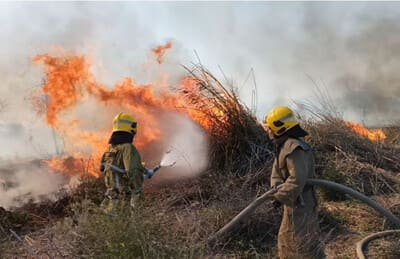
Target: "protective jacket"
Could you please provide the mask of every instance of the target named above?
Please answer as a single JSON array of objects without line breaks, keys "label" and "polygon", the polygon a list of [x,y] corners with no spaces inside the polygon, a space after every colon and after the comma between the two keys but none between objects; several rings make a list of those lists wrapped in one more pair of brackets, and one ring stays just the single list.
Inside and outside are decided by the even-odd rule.
[{"label": "protective jacket", "polygon": [[280,186],[274,197],[284,205],[284,212],[278,236],[278,252],[279,258],[325,258],[322,247],[319,241],[319,224],[317,216],[317,200],[313,188],[305,185],[308,178],[314,177],[314,159],[309,146],[303,140],[288,137],[284,139],[278,146],[277,156],[274,161],[271,177],[271,187]]},{"label": "protective jacket", "polygon": [[142,187],[146,170],[142,163],[140,154],[131,142],[132,138],[126,138],[125,133],[113,133],[110,142],[111,142],[102,157],[100,170],[104,172],[105,185],[107,189],[105,195],[106,196],[101,205],[102,208],[107,212],[113,214],[119,209],[124,208],[127,203],[126,201],[130,200],[130,204],[133,208],[136,202],[142,195]]},{"label": "protective jacket", "polygon": [[[111,188],[119,191],[120,193],[125,192],[132,192],[137,193],[141,192],[143,182],[144,178],[143,177],[146,170],[142,164],[140,155],[136,148],[132,144],[128,143],[116,145],[109,145],[106,151],[103,156],[102,161],[103,166],[104,164],[105,184],[107,189]],[[118,170],[118,168],[123,170],[124,171]]]}]

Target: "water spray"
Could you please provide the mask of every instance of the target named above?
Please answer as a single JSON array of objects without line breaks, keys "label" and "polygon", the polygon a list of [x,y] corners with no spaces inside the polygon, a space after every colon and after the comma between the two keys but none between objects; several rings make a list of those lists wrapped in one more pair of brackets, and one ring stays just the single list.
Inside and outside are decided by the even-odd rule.
[{"label": "water spray", "polygon": [[161,163],[152,169],[153,170],[153,174],[150,177],[146,174],[144,177],[144,179],[150,179],[157,171],[163,167],[173,167],[176,163],[176,161],[174,161],[174,162],[168,165],[164,165]]},{"label": "water spray", "polygon": [[[184,151],[177,148],[171,146],[171,148],[164,153],[164,155],[161,160],[160,165],[163,167],[171,167],[175,165],[176,163],[180,162],[184,162],[189,167],[192,172],[193,170],[193,169],[190,162],[186,156],[185,155]],[[178,163],[181,165],[182,167],[182,163]]]},{"label": "water spray", "polygon": [[[144,177],[144,179],[150,179],[159,169],[167,167],[174,167],[177,162],[173,156],[169,156],[167,155],[171,154],[171,150],[167,150],[169,151],[166,151],[159,165],[155,166],[152,170],[154,172],[150,175],[146,174]],[[107,165],[113,170],[121,174],[125,174],[125,170],[115,165],[106,163],[103,163],[102,162],[100,171],[103,172],[106,165],[107,167]]]}]

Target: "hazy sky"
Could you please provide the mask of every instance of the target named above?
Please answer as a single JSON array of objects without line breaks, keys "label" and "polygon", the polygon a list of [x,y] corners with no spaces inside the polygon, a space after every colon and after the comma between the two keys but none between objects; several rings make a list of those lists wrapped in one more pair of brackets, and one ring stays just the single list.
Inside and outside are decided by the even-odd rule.
[{"label": "hazy sky", "polygon": [[[0,76],[1,80],[0,97],[7,105],[0,115],[0,132],[8,133],[17,126],[24,143],[34,142],[32,149],[24,148],[27,154],[39,146],[50,132],[33,115],[32,108],[26,99],[29,92],[40,85],[43,74],[40,66],[32,65],[31,60],[35,55],[50,52],[56,45],[68,51],[91,55],[97,80],[110,86],[123,77],[130,76],[140,83],[150,82],[164,72],[170,74],[172,83],[185,73],[179,64],[187,65],[197,60],[194,54],[195,49],[203,64],[222,80],[219,65],[228,78],[234,80],[242,98],[249,106],[254,85],[251,80],[243,84],[251,68],[254,69],[257,86],[257,116],[261,119],[274,105],[293,105],[290,100],[312,99],[315,88],[311,77],[325,93],[331,94],[335,106],[344,113],[345,118],[373,125],[400,121],[400,3],[392,2],[174,2],[102,2],[39,3],[1,2],[0,7]],[[143,65],[149,62],[151,48],[171,40],[175,47],[165,55],[165,64],[152,69],[143,70]],[[21,146],[9,147],[16,154]]]}]

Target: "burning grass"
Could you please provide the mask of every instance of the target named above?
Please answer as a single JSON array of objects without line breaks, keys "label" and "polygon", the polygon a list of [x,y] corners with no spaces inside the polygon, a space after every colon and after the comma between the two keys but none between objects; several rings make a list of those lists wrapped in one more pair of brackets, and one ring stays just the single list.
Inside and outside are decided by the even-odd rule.
[{"label": "burning grass", "polygon": [[317,163],[316,168],[317,174],[320,178],[334,181],[345,184],[368,195],[385,194],[395,193],[399,191],[398,180],[398,173],[400,169],[399,159],[400,155],[400,149],[380,141],[372,141],[352,131],[343,120],[336,118],[331,118],[323,121],[309,121],[305,123],[305,128],[309,131],[310,135],[307,140],[312,144]]},{"label": "burning grass", "polygon": [[[263,205],[223,243],[211,247],[205,246],[205,240],[226,223],[256,197],[267,189],[272,160],[272,144],[254,116],[240,101],[233,87],[227,89],[210,73],[201,66],[186,68],[189,73],[177,90],[186,101],[185,107],[174,107],[181,109],[206,130],[210,142],[209,169],[199,177],[156,188],[145,187],[146,202],[132,213],[126,213],[123,217],[111,218],[99,212],[98,206],[103,196],[103,186],[98,179],[88,178],[68,198],[59,200],[59,205],[48,202],[48,208],[42,207],[40,211],[50,211],[47,215],[40,214],[44,219],[54,218],[59,211],[64,218],[42,231],[31,233],[26,229],[19,229],[20,233],[29,235],[34,240],[48,240],[47,245],[41,245],[39,241],[32,247],[40,254],[67,257],[127,257],[172,258],[227,257],[232,256],[269,258],[275,256],[275,246],[281,211],[273,208],[269,202]],[[353,132],[339,117],[322,116],[319,120],[304,121],[303,125],[311,135],[306,139],[312,146],[316,157],[318,177],[346,184],[368,195],[374,195],[388,201],[385,206],[395,212],[399,208],[393,205],[400,201],[394,194],[399,192],[400,149],[387,140],[374,142]],[[346,199],[335,194],[322,192],[321,215],[323,219],[322,226],[329,253],[347,257],[354,257],[354,242],[366,233],[382,227],[382,219],[365,206],[352,201],[328,201]],[[5,234],[2,239],[8,243],[0,248],[8,247],[4,253],[5,257],[25,256],[30,253],[25,249],[15,250],[22,245],[17,241],[9,242],[13,238]],[[13,223],[6,225],[16,228]],[[57,210],[50,210],[54,205]]]},{"label": "burning grass", "polygon": [[[267,204],[259,209],[256,214],[251,217],[248,222],[238,229],[226,243],[213,247],[207,247],[204,241],[209,235],[226,223],[226,219],[233,216],[255,197],[256,190],[249,188],[243,188],[241,192],[229,193],[240,186],[244,186],[244,178],[237,178],[229,182],[221,182],[216,186],[205,189],[207,178],[200,178],[165,187],[157,191],[145,189],[147,201],[132,213],[127,211],[120,217],[114,218],[104,214],[100,211],[97,203],[84,199],[67,205],[69,213],[63,219],[52,221],[47,228],[34,232],[27,231],[19,233],[23,239],[27,236],[33,241],[32,250],[39,255],[61,256],[70,258],[95,257],[108,257],[181,258],[202,258],[209,255],[240,255],[248,257],[252,255],[267,257],[273,247],[278,224],[276,222],[278,211],[271,213],[271,206]],[[30,256],[30,251],[25,248],[21,248],[22,244],[10,236],[5,239],[7,246],[0,245],[0,249],[4,249],[3,258],[9,258],[23,256]],[[221,176],[220,181],[227,177]],[[216,191],[218,186],[221,192]]]},{"label": "burning grass", "polygon": [[273,147],[262,127],[248,108],[240,102],[238,95],[232,86],[227,88],[208,71],[200,65],[194,65],[193,68],[186,68],[190,75],[185,80],[184,87],[181,92],[189,102],[191,108],[196,114],[193,119],[207,120],[206,128],[209,135],[210,145],[210,168],[221,173],[229,173],[241,176],[254,172],[263,167],[267,162],[271,162],[273,157],[272,151]]},{"label": "burning grass", "polygon": [[[39,55],[33,60],[44,67],[45,77],[43,81],[43,85],[32,94],[32,101],[36,108],[46,116],[46,122],[63,138],[64,148],[63,156],[52,159],[46,163],[55,171],[70,174],[88,167],[88,173],[98,177],[98,165],[102,152],[106,146],[105,140],[109,135],[109,122],[118,110],[132,111],[140,125],[145,125],[145,130],[139,130],[135,140],[135,144],[141,152],[155,154],[154,145],[163,146],[166,139],[171,138],[171,113],[178,114],[192,121],[204,130],[208,136],[210,142],[210,167],[223,173],[229,173],[237,175],[244,175],[260,168],[268,160],[272,159],[271,144],[257,120],[246,106],[241,103],[236,92],[232,86],[226,87],[219,82],[213,75],[200,65],[194,65],[190,68],[185,67],[188,73],[174,89],[159,87],[155,84],[139,85],[131,78],[127,78],[115,84],[112,89],[98,82],[92,73],[90,64],[84,56],[66,55],[55,56],[47,55]],[[101,117],[96,125],[88,125],[88,115],[78,111],[89,102],[93,103]],[[172,45],[168,44],[152,51],[160,58]]]},{"label": "burning grass", "polygon": [[[74,202],[64,200],[69,212],[61,221],[53,220],[58,223],[38,232],[18,232],[27,235],[34,240],[33,249],[40,255],[72,257],[96,257],[100,256],[121,257],[134,254],[140,257],[197,258],[209,256],[218,257],[241,256],[247,258],[261,257],[266,258],[274,258],[276,239],[280,218],[280,210],[273,209],[268,202],[262,206],[224,242],[212,247],[206,246],[204,242],[209,236],[224,225],[260,193],[267,189],[269,166],[257,172],[253,172],[241,177],[230,174],[218,174],[210,171],[195,179],[191,179],[156,189],[145,188],[146,200],[142,207],[131,214],[115,219],[101,214],[97,207],[102,197],[101,183],[89,181],[81,185]],[[382,218],[365,206],[351,201],[339,202],[326,202],[321,202],[321,215],[324,220],[322,227],[327,244],[327,254],[336,254],[342,257],[354,257],[354,244],[366,234],[382,229]],[[17,256],[29,256],[29,251],[11,237],[4,239],[7,249],[3,252],[5,259]],[[386,191],[383,197],[392,197],[391,199],[385,198],[383,204],[394,212],[398,207],[390,207],[400,200]],[[359,167],[361,162],[352,159],[340,161],[344,165]],[[357,174],[345,178],[357,179],[366,186],[367,178],[358,178]],[[382,196],[382,189],[378,187],[376,195]],[[335,169],[337,160],[330,160]]]}]

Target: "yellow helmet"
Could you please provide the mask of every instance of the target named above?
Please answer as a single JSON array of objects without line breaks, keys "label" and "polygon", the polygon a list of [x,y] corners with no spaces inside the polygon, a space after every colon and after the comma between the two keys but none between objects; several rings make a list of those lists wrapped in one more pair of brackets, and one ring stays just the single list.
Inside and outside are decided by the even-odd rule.
[{"label": "yellow helmet", "polygon": [[274,135],[279,136],[281,135],[290,129],[297,125],[299,125],[299,123],[296,119],[293,111],[289,108],[285,106],[280,106],[282,107],[276,107],[271,111],[269,112],[265,118],[265,125],[269,127],[273,133]]},{"label": "yellow helmet", "polygon": [[135,119],[130,115],[126,113],[121,112],[116,116],[114,117],[113,122],[113,128],[112,132],[121,131],[131,133],[136,133],[137,131],[137,123]]}]

